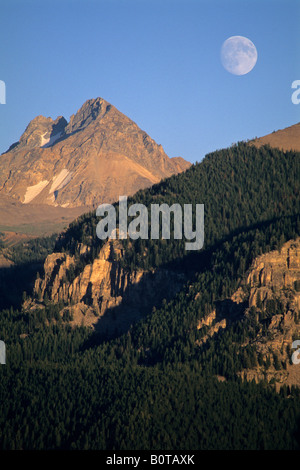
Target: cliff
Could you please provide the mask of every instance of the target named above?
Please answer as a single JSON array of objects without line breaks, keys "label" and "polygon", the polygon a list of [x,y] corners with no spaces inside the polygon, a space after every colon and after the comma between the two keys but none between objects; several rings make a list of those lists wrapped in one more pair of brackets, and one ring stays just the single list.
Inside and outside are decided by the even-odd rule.
[{"label": "cliff", "polygon": [[[119,240],[110,240],[105,243],[95,260],[78,269],[78,258],[65,253],[54,253],[48,256],[44,265],[44,276],[35,280],[33,307],[42,307],[50,303],[61,305],[60,313],[63,319],[67,315],[73,325],[82,325],[89,326],[106,335],[111,334],[115,331],[125,331],[130,325],[150,312],[153,307],[159,305],[163,299],[170,299],[181,287],[185,279],[184,275],[162,269],[148,271],[140,270],[130,270],[122,267],[121,262],[124,255],[124,250]],[[89,248],[82,244],[79,248],[79,256],[84,257],[88,252]]]},{"label": "cliff", "polygon": [[254,340],[250,335],[241,346],[239,354],[243,354],[243,350],[250,346],[254,352],[256,365],[246,366],[240,374],[244,379],[257,381],[264,380],[275,383],[277,387],[283,384],[300,386],[300,365],[292,363],[292,355],[294,351],[292,344],[295,339],[300,339],[300,237],[296,240],[291,240],[284,244],[280,251],[274,250],[255,259],[251,267],[242,281],[240,287],[229,299],[216,303],[216,309],[199,322],[197,328],[207,327],[206,335],[196,343],[200,348],[206,341],[217,333],[231,326],[234,322],[247,321],[249,326],[249,332],[255,328],[255,335]]}]

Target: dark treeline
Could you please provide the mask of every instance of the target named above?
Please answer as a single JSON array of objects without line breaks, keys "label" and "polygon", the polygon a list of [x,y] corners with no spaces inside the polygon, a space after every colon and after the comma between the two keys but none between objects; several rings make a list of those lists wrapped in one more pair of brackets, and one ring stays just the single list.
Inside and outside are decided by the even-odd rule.
[{"label": "dark treeline", "polygon": [[1,447],[11,449],[112,449],[117,450],[130,449],[159,450],[182,449],[186,450],[207,449],[299,449],[299,430],[296,416],[300,414],[299,391],[294,390],[277,393],[264,384],[243,383],[239,380],[221,383],[212,377],[202,377],[197,368],[179,364],[165,369],[138,367],[123,367],[119,364],[110,365],[92,364],[87,368],[85,363],[77,366],[56,364],[5,369],[1,373],[5,387],[1,385],[1,428],[0,433]]}]

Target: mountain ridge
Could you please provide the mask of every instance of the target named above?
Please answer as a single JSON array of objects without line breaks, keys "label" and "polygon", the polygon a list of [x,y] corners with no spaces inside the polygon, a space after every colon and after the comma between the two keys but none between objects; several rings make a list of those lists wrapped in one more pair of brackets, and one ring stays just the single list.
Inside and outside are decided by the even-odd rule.
[{"label": "mountain ridge", "polygon": [[282,129],[274,130],[273,132],[261,137],[253,139],[249,142],[259,148],[264,145],[270,145],[270,147],[279,148],[280,150],[287,151],[293,150],[296,151],[300,151],[300,122]]},{"label": "mountain ridge", "polygon": [[[6,197],[22,205],[40,204],[67,209],[79,208],[81,213],[86,212],[104,202],[109,203],[116,201],[120,195],[132,195],[138,190],[152,185],[162,179],[186,170],[192,165],[181,157],[169,158],[164,151],[147,133],[139,128],[137,124],[102,98],[87,100],[76,113],[71,116],[69,123],[62,115],[55,119],[38,116],[29,123],[18,142],[14,143],[0,158],[0,198]],[[71,222],[70,216],[66,209],[66,219]]]}]

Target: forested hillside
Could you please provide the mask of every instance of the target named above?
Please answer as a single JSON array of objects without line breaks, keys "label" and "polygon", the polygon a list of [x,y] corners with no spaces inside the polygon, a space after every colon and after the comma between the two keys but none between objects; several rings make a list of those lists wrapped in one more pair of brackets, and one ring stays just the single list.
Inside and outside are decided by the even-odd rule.
[{"label": "forested hillside", "polygon": [[[136,193],[134,197],[128,199],[128,206],[133,203],[142,203],[148,207],[152,204],[194,204],[205,204],[205,231],[204,250],[209,249],[219,242],[243,229],[281,217],[299,213],[300,167],[299,153],[281,151],[267,146],[257,149],[244,143],[240,143],[230,148],[221,150],[206,156],[202,162],[194,165],[182,174],[173,176],[150,188]],[[184,263],[197,263],[194,252],[190,255],[185,249],[185,239],[175,241],[171,236],[171,240],[136,240],[126,252],[124,263],[128,266],[148,268],[158,266],[185,258]],[[90,262],[97,255],[103,242],[95,236],[96,226],[100,219],[92,212],[78,218],[60,238],[55,251],[63,250],[75,255],[80,242],[92,247],[86,262]],[[85,262],[82,256],[80,262]],[[124,246],[128,245],[125,239]]]},{"label": "forested hillside", "polygon": [[[205,243],[202,250],[192,254],[184,250],[184,241],[172,240],[124,242],[126,256],[119,262],[128,270],[156,268],[163,266],[176,270],[184,270],[188,279],[185,287],[168,302],[164,301],[125,333],[106,341],[92,330],[81,326],[71,327],[69,316],[59,314],[63,306],[47,302],[29,310],[24,307],[3,309],[0,318],[0,338],[6,342],[7,364],[0,369],[0,446],[5,449],[147,449],[151,450],[208,449],[300,449],[300,390],[296,387],[281,387],[279,392],[266,379],[258,383],[242,381],[238,373],[257,362],[256,352],[251,342],[259,331],[261,318],[257,315],[232,317],[228,327],[202,343],[208,328],[198,328],[199,323],[221,303],[229,319],[231,314],[226,306],[257,256],[282,247],[284,243],[300,236],[299,186],[300,178],[300,154],[263,147],[259,150],[242,143],[227,149],[214,152],[184,173],[138,193],[128,203],[141,202],[148,206],[153,202],[205,204]],[[94,235],[98,218],[92,212],[75,221],[56,242],[55,251],[76,255],[78,272],[96,258],[103,243]],[[79,243],[91,247],[84,256],[80,255]]]}]

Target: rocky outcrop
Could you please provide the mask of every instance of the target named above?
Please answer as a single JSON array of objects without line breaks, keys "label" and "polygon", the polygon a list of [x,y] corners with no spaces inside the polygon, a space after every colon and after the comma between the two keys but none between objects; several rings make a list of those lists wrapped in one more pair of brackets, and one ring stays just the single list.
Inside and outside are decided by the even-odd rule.
[{"label": "rocky outcrop", "polygon": [[241,348],[242,354],[243,348],[250,344],[255,350],[259,360],[256,367],[251,367],[242,371],[240,375],[245,379],[258,381],[262,380],[273,381],[279,386],[283,384],[294,385],[300,385],[300,365],[293,364],[291,360],[293,351],[292,346],[294,339],[300,339],[300,238],[289,241],[283,245],[280,251],[275,250],[256,258],[241,285],[231,298],[221,302],[217,302],[214,310],[198,323],[197,329],[207,327],[207,334],[196,343],[200,346],[209,338],[235,321],[245,318],[252,320],[260,327],[255,339],[246,341]]},{"label": "rocky outcrop", "polygon": [[[44,277],[36,279],[34,289],[35,307],[49,302],[61,305],[61,313],[62,317],[66,311],[73,319],[73,324],[82,324],[92,326],[103,330],[112,329],[126,329],[135,321],[151,311],[152,307],[159,304],[162,300],[171,298],[180,288],[185,280],[184,276],[164,269],[154,271],[130,270],[121,267],[120,261],[124,254],[122,246],[119,240],[111,240],[105,243],[96,259],[77,273],[78,259],[65,253],[54,253],[48,256],[44,265]],[[80,245],[80,255],[84,256],[88,251],[88,247]]]},{"label": "rocky outcrop", "polygon": [[217,316],[216,311],[217,310],[213,310],[210,314],[205,317],[205,318],[198,322],[197,329],[199,330],[203,328],[204,326],[209,327],[206,335],[199,340],[195,341],[198,346],[202,346],[205,342],[221,329],[225,329],[227,325],[227,323],[226,318],[223,318],[219,321],[215,321]]},{"label": "rocky outcrop", "polygon": [[284,245],[280,251],[273,251],[260,257],[255,261],[247,279],[247,284],[250,288],[249,307],[253,306],[266,308],[269,300],[279,299],[285,304],[292,301],[287,294],[292,291],[292,295],[294,307],[300,309],[300,290],[295,289],[300,279],[300,246],[299,239],[290,241]]},{"label": "rocky outcrop", "polygon": [[262,325],[256,337],[250,344],[254,347],[260,360],[255,368],[244,370],[241,375],[248,380],[258,381],[264,379],[268,382],[272,381],[279,387],[284,384],[291,385],[300,385],[300,366],[291,362],[293,352],[292,348],[293,340],[300,337],[300,237],[296,240],[292,240],[284,244],[280,251],[273,251],[263,255],[256,259],[247,276],[245,288],[248,292],[248,307],[244,314],[248,316],[255,315]]}]

